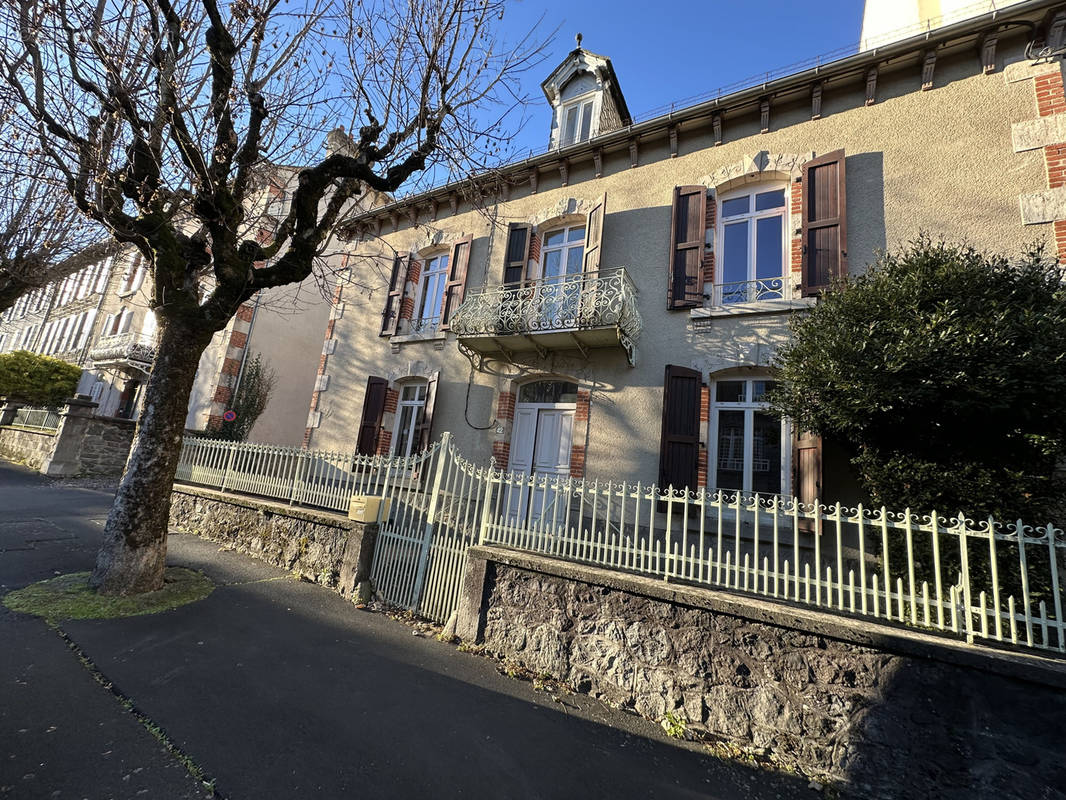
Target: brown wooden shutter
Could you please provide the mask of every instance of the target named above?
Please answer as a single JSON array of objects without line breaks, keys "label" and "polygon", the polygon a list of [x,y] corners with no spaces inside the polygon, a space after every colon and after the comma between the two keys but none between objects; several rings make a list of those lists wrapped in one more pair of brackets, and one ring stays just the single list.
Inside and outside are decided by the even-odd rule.
[{"label": "brown wooden shutter", "polygon": [[602,233],[607,196],[605,192],[597,205],[593,207],[588,216],[586,232],[583,271],[587,273],[599,270],[602,238]]},{"label": "brown wooden shutter", "polygon": [[432,420],[437,386],[439,379],[439,371],[435,371],[428,380],[426,397],[424,406],[419,420],[416,426],[415,435],[418,451],[425,451],[430,445],[432,433]]},{"label": "brown wooden shutter", "polygon": [[467,236],[454,243],[449,264],[449,279],[446,284],[442,300],[441,319],[440,330],[447,330],[449,326],[449,321],[461,304],[463,300],[467,275],[472,237]]},{"label": "brown wooden shutter", "polygon": [[808,162],[803,166],[802,261],[802,292],[804,296],[814,295],[830,286],[833,280],[847,275],[845,154],[842,148]]},{"label": "brown wooden shutter", "polygon": [[665,370],[659,477],[660,489],[671,485],[676,488],[689,487],[695,491],[698,483],[701,375],[697,370],[668,364]]},{"label": "brown wooden shutter", "polygon": [[389,290],[383,311],[380,335],[385,336],[392,335],[396,333],[410,261],[409,255],[403,254],[397,254],[394,260],[389,285]]},{"label": "brown wooden shutter", "polygon": [[386,394],[388,387],[388,381],[383,378],[370,376],[368,380],[364,400],[363,413],[357,440],[357,453],[364,455],[375,455],[377,447],[378,435],[384,411]]},{"label": "brown wooden shutter", "polygon": [[706,211],[706,188],[702,186],[681,186],[674,189],[670,242],[670,265],[668,279],[668,309],[681,309],[701,306],[703,299],[702,262],[705,243]]},{"label": "brown wooden shutter", "polygon": [[509,225],[507,249],[505,259],[504,284],[509,287],[516,287],[524,280],[528,259],[530,237],[532,232],[531,226],[526,224],[513,223]]},{"label": "brown wooden shutter", "polygon": [[[792,447],[793,494],[801,502],[808,505],[814,504],[821,497],[822,479],[822,440],[819,435],[807,433],[794,433]],[[806,525],[800,527],[804,530],[813,530],[813,524],[807,519]]]}]

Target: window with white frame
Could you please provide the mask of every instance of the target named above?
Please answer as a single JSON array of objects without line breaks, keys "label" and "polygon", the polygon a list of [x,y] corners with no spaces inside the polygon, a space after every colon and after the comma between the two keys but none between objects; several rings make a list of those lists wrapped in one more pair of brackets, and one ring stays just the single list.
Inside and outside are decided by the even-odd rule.
[{"label": "window with white frame", "polygon": [[428,386],[427,382],[413,382],[402,385],[396,416],[395,428],[393,434],[393,455],[400,457],[410,456],[418,448],[417,435],[418,428],[425,410]]},{"label": "window with white frame", "polygon": [[415,312],[411,323],[413,332],[435,331],[440,324],[445,290],[448,276],[449,254],[443,253],[426,259],[420,275]]},{"label": "window with white frame", "polygon": [[719,489],[738,490],[747,493],[783,494],[786,483],[788,449],[786,445],[787,429],[783,421],[770,413],[764,398],[774,383],[769,377],[753,378],[728,378],[714,381],[712,388],[711,442],[713,476],[712,485]]},{"label": "window with white frame", "polygon": [[138,290],[142,284],[145,276],[145,270],[142,255],[138,253],[128,267],[123,277],[123,281],[118,293],[120,296],[130,294]]},{"label": "window with white frame", "polygon": [[788,298],[786,262],[787,206],[786,190],[783,185],[760,184],[721,194],[718,200],[717,258],[713,304],[719,305]]},{"label": "window with white frame", "polygon": [[588,96],[569,102],[561,107],[560,114],[561,136],[560,140],[561,146],[566,146],[581,142],[588,141],[591,135],[594,109],[594,97]]}]

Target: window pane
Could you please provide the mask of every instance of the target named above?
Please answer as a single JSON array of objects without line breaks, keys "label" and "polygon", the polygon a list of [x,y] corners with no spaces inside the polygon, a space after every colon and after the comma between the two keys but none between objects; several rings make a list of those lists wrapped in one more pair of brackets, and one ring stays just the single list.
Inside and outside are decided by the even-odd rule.
[{"label": "window pane", "polygon": [[783,274],[783,256],[782,223],[783,219],[780,215],[756,220],[756,278],[780,278]]},{"label": "window pane", "polygon": [[723,264],[721,281],[725,283],[743,282],[748,280],[748,221],[726,225],[724,229],[724,240],[722,250]]},{"label": "window pane", "polygon": [[397,440],[396,444],[395,455],[405,457],[409,455],[412,443],[413,435],[413,431],[416,415],[420,407],[413,405],[406,405],[401,408],[401,413],[399,423],[397,430]]},{"label": "window pane", "polygon": [[723,201],[722,206],[722,213],[723,217],[727,217],[747,213],[750,207],[750,196],[746,196],[734,198]]},{"label": "window pane", "polygon": [[571,107],[565,111],[566,119],[563,140],[564,145],[574,143],[576,135],[579,109],[576,107]]},{"label": "window pane", "polygon": [[544,272],[543,277],[546,278],[558,277],[561,273],[561,268],[562,250],[547,251],[544,255]]},{"label": "window pane", "polygon": [[744,411],[723,410],[718,412],[717,463],[716,488],[743,490],[744,456]]},{"label": "window pane", "polygon": [[521,386],[519,390],[518,401],[525,403],[569,403],[576,402],[577,396],[577,384],[569,381],[539,381]]},{"label": "window pane", "polygon": [[587,141],[590,137],[590,133],[593,105],[591,101],[584,104],[582,111],[582,116],[580,141]]},{"label": "window pane", "polygon": [[582,226],[568,229],[566,238],[568,242],[572,242],[583,241],[585,232],[584,227]]},{"label": "window pane", "polygon": [[552,231],[545,235],[544,244],[545,247],[550,247],[562,244],[564,240],[564,230],[558,230],[556,231]]},{"label": "window pane", "polygon": [[763,192],[755,195],[755,210],[758,211],[781,207],[785,206],[785,193],[784,189],[780,189],[767,192]]},{"label": "window pane", "polygon": [[566,273],[571,275],[582,272],[584,250],[581,246],[574,246],[567,249],[567,254]]},{"label": "window pane", "polygon": [[765,412],[754,412],[752,467],[752,492],[781,493],[781,421]]},{"label": "window pane", "polygon": [[743,402],[745,399],[745,381],[740,380],[738,381],[716,381],[716,402]]},{"label": "window pane", "polygon": [[753,392],[752,401],[757,402],[762,401],[766,393],[768,392],[776,385],[776,381],[764,380],[757,380],[752,382]]}]

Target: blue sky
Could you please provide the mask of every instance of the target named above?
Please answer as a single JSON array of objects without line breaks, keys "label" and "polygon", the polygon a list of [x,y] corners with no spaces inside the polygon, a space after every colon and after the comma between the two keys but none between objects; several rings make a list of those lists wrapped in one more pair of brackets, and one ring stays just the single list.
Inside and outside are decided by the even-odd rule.
[{"label": "blue sky", "polygon": [[574,34],[582,32],[584,48],[611,58],[631,113],[638,119],[671,102],[685,100],[770,70],[859,43],[864,0],[811,0],[802,3],[783,0],[750,0],[726,3],[721,0],[639,3],[634,0],[550,0],[538,2],[516,0],[508,9],[504,24],[505,36],[530,28],[543,12],[546,31],[561,25],[544,64],[524,77],[524,91],[534,99],[527,113],[529,119],[515,144],[521,151],[544,149],[548,140],[550,113],[538,84],[575,46]]}]

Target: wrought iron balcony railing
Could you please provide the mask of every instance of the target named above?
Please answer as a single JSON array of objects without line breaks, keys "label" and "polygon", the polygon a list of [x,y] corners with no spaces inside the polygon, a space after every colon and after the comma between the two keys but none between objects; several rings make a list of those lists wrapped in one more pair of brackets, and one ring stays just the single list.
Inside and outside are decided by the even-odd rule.
[{"label": "wrought iron balcony railing", "polygon": [[633,347],[642,330],[642,320],[637,306],[636,289],[624,267],[527,282],[519,286],[505,286],[471,292],[451,320],[450,327],[462,344],[478,352],[531,349],[548,350],[611,346],[622,346],[631,361]]},{"label": "wrought iron balcony railing", "polygon": [[741,303],[750,303],[774,300],[793,300],[793,282],[790,276],[766,278],[749,281],[714,284],[712,292],[712,307],[721,307]]},{"label": "wrought iron balcony railing", "polygon": [[129,332],[102,337],[90,351],[89,357],[95,367],[116,366],[130,366],[145,372],[149,371],[154,360],[156,351],[156,343],[154,337]]}]

